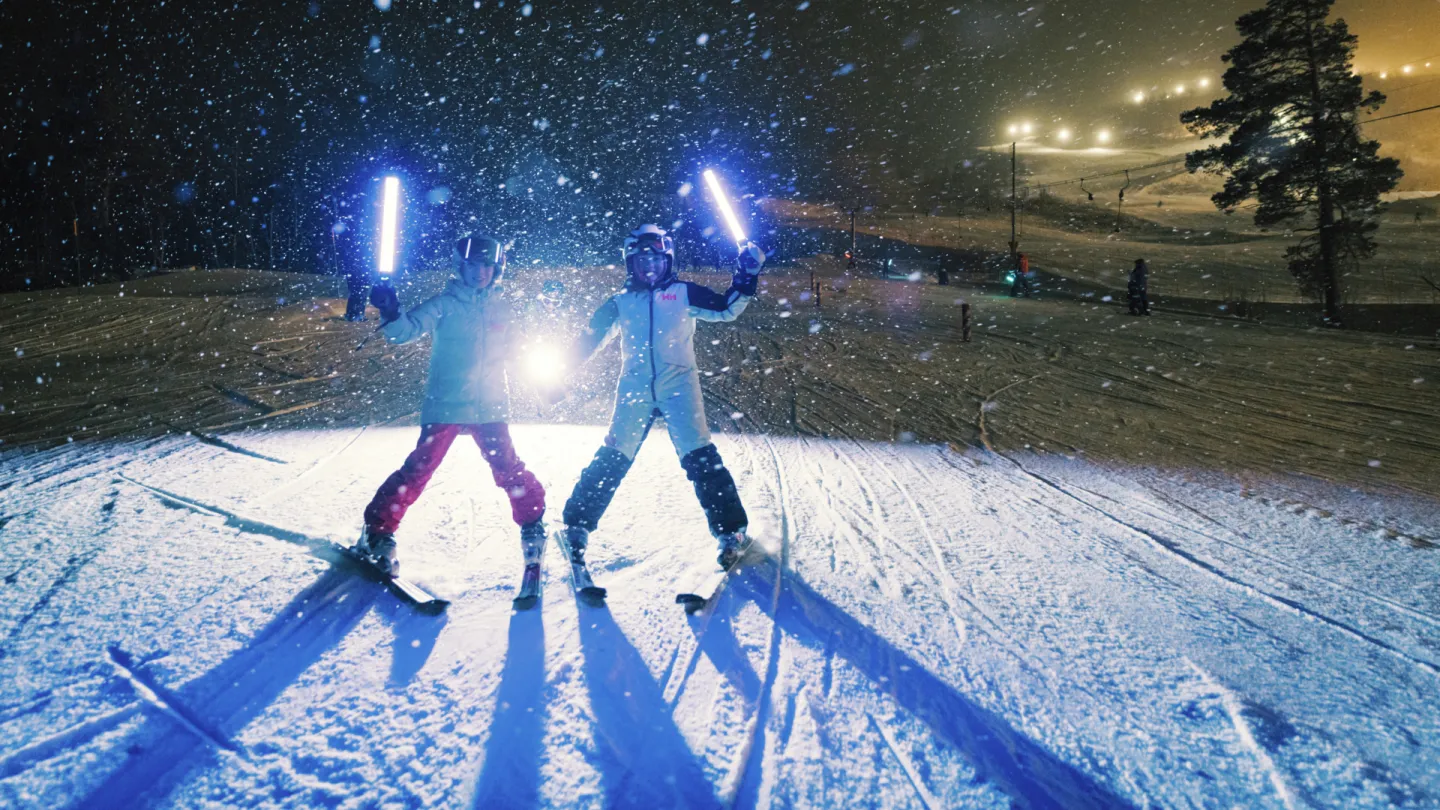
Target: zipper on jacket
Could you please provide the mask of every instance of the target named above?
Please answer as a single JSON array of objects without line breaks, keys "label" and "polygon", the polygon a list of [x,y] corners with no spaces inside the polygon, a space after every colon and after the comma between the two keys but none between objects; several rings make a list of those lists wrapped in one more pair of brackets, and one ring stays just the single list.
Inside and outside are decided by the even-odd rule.
[{"label": "zipper on jacket", "polygon": [[652,401],[658,402],[658,395],[656,391],[657,373],[655,354],[654,307],[654,296],[656,292],[653,288],[648,293],[649,313],[649,349],[651,369],[651,383]]}]

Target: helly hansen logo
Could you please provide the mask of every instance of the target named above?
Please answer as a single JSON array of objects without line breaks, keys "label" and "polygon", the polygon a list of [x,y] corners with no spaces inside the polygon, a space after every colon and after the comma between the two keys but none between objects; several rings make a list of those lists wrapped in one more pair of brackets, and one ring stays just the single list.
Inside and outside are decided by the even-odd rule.
[{"label": "helly hansen logo", "polygon": [[661,300],[670,301],[677,300],[677,295],[672,293],[662,293],[660,296]]}]

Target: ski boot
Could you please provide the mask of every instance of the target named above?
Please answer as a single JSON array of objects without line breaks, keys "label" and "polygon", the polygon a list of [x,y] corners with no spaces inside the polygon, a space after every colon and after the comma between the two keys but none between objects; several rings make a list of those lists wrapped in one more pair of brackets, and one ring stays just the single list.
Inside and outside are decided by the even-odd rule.
[{"label": "ski boot", "polygon": [[393,533],[373,531],[368,525],[363,531],[357,543],[351,550],[382,573],[392,577],[397,576],[399,565],[397,548]]},{"label": "ski boot", "polygon": [[584,566],[586,562],[584,557],[588,542],[589,531],[581,527],[568,526],[564,529],[565,537],[565,544],[568,550],[570,564]]},{"label": "ski boot", "polygon": [[605,588],[595,585],[587,566],[584,555],[588,544],[589,531],[581,527],[567,526],[560,534],[558,539],[568,559],[570,574],[570,581],[577,598],[593,606],[602,606],[607,593]]},{"label": "ski boot", "polygon": [[540,596],[540,582],[543,552],[547,538],[542,518],[520,526],[522,552],[524,560],[524,569],[520,589],[513,602],[515,608],[522,610],[532,607]]},{"label": "ski boot", "polygon": [[735,532],[727,533],[721,533],[716,536],[719,552],[717,561],[721,568],[728,571],[738,563],[748,549],[752,541],[746,534],[744,528]]}]

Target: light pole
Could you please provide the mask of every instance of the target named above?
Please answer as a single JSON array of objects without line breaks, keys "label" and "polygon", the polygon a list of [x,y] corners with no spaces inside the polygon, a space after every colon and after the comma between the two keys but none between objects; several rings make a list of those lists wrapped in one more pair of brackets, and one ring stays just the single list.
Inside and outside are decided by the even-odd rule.
[{"label": "light pole", "polygon": [[1016,142],[1012,141],[1011,160],[1012,190],[1010,204],[1011,212],[1010,240],[1009,244],[1012,267],[1018,268],[1018,244],[1016,230],[1017,207],[1018,203],[1016,173]]}]

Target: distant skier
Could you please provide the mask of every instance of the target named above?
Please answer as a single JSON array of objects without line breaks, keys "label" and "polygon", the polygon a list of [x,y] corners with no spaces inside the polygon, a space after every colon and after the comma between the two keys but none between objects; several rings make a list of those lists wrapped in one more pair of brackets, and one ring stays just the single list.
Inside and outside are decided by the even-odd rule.
[{"label": "distant skier", "polygon": [[1011,292],[1011,297],[1030,297],[1033,290],[1033,276],[1027,254],[1021,252],[1018,256],[1018,263]]},{"label": "distant skier", "polygon": [[672,238],[656,225],[642,225],[624,240],[627,279],[624,289],[607,300],[592,316],[588,328],[571,350],[572,369],[580,366],[618,334],[622,342],[621,370],[609,434],[574,488],[564,510],[564,545],[568,546],[577,572],[583,570],[587,542],[632,464],[656,417],[663,417],[672,442],[717,541],[720,566],[728,568],[738,560],[750,542],[745,533],[749,522],[732,477],[711,440],[706,420],[694,350],[695,321],[730,322],[739,316],[757,293],[759,269],[767,256],[752,243],[741,248],[730,288],[723,295],[701,285],[676,279],[674,264],[675,252]]},{"label": "distant skier", "polygon": [[515,453],[508,430],[509,400],[506,363],[513,358],[520,334],[512,306],[501,285],[506,265],[503,245],[495,238],[475,235],[459,239],[452,254],[457,271],[443,292],[403,314],[394,288],[384,285],[373,288],[370,302],[380,310],[384,335],[391,343],[405,343],[428,333],[433,336],[426,395],[421,412],[420,439],[401,467],[384,481],[364,511],[364,528],[355,550],[369,557],[381,569],[394,574],[398,569],[395,534],[407,509],[419,497],[455,439],[462,434],[474,438],[490,467],[494,481],[509,497],[513,519],[519,525],[527,578],[539,579],[539,564],[544,544],[545,491]]},{"label": "distant skier", "polygon": [[1144,259],[1140,258],[1136,260],[1135,264],[1130,273],[1127,288],[1127,295],[1130,315],[1143,315],[1147,316],[1151,314],[1148,298],[1148,267]]}]

